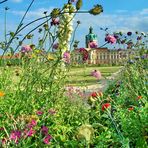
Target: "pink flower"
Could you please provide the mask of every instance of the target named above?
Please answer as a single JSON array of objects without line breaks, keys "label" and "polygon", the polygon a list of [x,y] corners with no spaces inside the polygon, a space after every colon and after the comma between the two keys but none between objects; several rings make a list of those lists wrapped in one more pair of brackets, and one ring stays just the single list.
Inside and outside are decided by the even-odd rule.
[{"label": "pink flower", "polygon": [[7,140],[8,139],[4,138],[1,140],[1,142],[3,145],[6,144]]},{"label": "pink flower", "polygon": [[107,41],[107,42],[112,44],[116,43],[116,38],[113,36],[108,34],[107,36],[106,34],[105,41]]},{"label": "pink flower", "polygon": [[92,48],[97,48],[98,46],[97,42],[89,42],[89,47]]},{"label": "pink flower", "polygon": [[49,109],[48,112],[53,115],[54,114],[57,112],[53,109]]},{"label": "pink flower", "polygon": [[51,25],[51,26],[55,25],[53,26],[59,25],[59,19],[57,18],[52,18]]},{"label": "pink flower", "polygon": [[50,140],[52,139],[51,135],[47,135],[44,139],[43,142],[46,144],[50,144]]},{"label": "pink flower", "polygon": [[27,137],[30,137],[32,136],[37,132],[31,128],[29,130],[25,130],[24,132]]},{"label": "pink flower", "polygon": [[99,71],[95,70],[91,72],[91,75],[96,78],[99,79],[101,79],[101,73]]},{"label": "pink flower", "polygon": [[66,63],[70,63],[70,53],[68,52],[64,52],[63,57],[63,58]]},{"label": "pink flower", "polygon": [[53,49],[58,49],[59,45],[59,43],[55,43],[53,46]]},{"label": "pink flower", "polygon": [[35,126],[37,125],[36,119],[35,121],[34,118],[31,122],[32,125]]},{"label": "pink flower", "polygon": [[24,53],[32,51],[32,49],[29,45],[24,45],[23,47],[22,45],[21,52]]},{"label": "pink flower", "polygon": [[41,131],[43,135],[47,135],[48,133],[48,127],[44,126],[42,126],[41,129]]},{"label": "pink flower", "polygon": [[10,139],[15,141],[15,143],[18,143],[18,141],[21,137],[21,131],[15,130],[16,131],[12,131],[10,134]]},{"label": "pink flower", "polygon": [[31,128],[37,125],[36,119],[35,121],[34,119],[32,120],[31,121],[28,125],[28,128]]},{"label": "pink flower", "polygon": [[38,115],[42,115],[44,113],[41,111],[37,111],[36,114]]}]

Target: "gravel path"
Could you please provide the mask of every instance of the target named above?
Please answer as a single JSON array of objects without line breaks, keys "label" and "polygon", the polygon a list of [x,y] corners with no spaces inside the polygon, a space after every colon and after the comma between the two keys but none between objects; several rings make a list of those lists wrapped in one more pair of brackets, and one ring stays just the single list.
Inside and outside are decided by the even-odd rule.
[{"label": "gravel path", "polygon": [[105,79],[99,81],[98,84],[97,84],[86,86],[81,87],[75,86],[71,87],[75,90],[79,90],[83,91],[86,95],[90,94],[92,92],[98,91],[96,92],[100,91],[103,92],[108,87],[109,83],[113,82],[113,80],[115,80],[118,76],[121,71],[121,68],[120,70],[115,73],[114,73],[110,76]]}]

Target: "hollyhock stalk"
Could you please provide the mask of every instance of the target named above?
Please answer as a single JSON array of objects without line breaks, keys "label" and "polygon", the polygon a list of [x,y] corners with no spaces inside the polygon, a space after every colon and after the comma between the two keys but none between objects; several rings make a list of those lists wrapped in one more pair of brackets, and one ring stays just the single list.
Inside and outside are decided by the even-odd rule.
[{"label": "hollyhock stalk", "polygon": [[74,15],[73,13],[65,13],[68,12],[72,9],[74,9],[74,7],[72,5],[68,4],[67,5],[64,9],[63,12],[66,12],[64,13],[61,15],[60,14],[59,20],[60,18],[60,23],[58,27],[58,32],[60,32],[58,36],[58,40],[59,46],[58,48],[62,51],[62,55],[65,51],[69,51],[70,47],[69,48],[69,44],[71,37],[73,29],[72,24],[73,26],[72,22]]}]

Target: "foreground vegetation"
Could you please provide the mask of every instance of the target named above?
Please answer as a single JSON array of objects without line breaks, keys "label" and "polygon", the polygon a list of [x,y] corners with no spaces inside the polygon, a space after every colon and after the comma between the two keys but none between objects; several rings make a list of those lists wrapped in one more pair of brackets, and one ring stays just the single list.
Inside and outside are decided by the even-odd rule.
[{"label": "foreground vegetation", "polygon": [[[0,60],[2,64],[0,72],[0,147],[21,148],[47,147],[56,148],[84,148],[82,147],[107,148],[112,147],[117,148],[121,147],[126,148],[146,148],[148,145],[148,104],[147,100],[148,92],[148,69],[147,50],[143,47],[144,42],[141,43],[142,38],[146,39],[145,33],[135,34],[138,35],[135,45],[131,40],[132,31],[127,33],[130,38],[123,36],[121,32],[111,35],[107,34],[105,38],[106,44],[121,43],[128,45],[128,48],[134,51],[137,46],[139,53],[135,56],[133,53],[125,63],[121,72],[116,79],[108,88],[105,92],[100,92],[100,90],[90,93],[88,97],[78,89],[74,90],[73,87],[66,88],[68,82],[78,84],[83,80],[90,80],[91,83],[95,78],[96,83],[100,80],[101,74],[98,70],[102,72],[103,77],[117,70],[118,67],[105,68],[97,67],[90,68],[85,67],[84,71],[78,68],[70,69],[70,55],[69,44],[72,32],[72,26],[71,22],[76,13],[80,12],[85,13],[87,12],[94,15],[100,14],[103,10],[102,5],[97,5],[88,11],[79,11],[82,5],[82,0],[78,0],[74,7],[73,0],[69,1],[64,5],[62,9],[55,9],[48,15],[44,11],[45,17],[38,19],[47,19],[34,30],[43,25],[43,28],[39,28],[39,33],[43,32],[43,39],[39,40],[38,45],[27,45],[23,46],[17,55],[22,60],[17,67],[9,67],[13,63],[7,63],[3,57]],[[22,23],[24,18],[34,1],[32,1],[15,32],[11,32],[9,41],[6,34],[6,41],[0,43],[5,55],[10,49],[12,58],[18,48],[26,38],[31,38],[30,31],[21,41],[17,35],[31,23],[25,25]],[[58,37],[58,44],[54,52],[54,56],[46,54],[43,48],[46,40],[51,45],[48,50],[52,50],[52,47],[56,40]],[[89,56],[84,47],[82,50],[83,65]],[[16,50],[11,47],[12,43],[15,39],[20,42],[16,42]],[[51,19],[50,26],[49,26],[49,19]],[[94,79],[89,75],[92,70],[91,74]],[[55,31],[53,34],[51,28]]]},{"label": "foreground vegetation", "polygon": [[[3,72],[0,77],[0,116],[1,121],[0,124],[0,129],[1,145],[5,147],[6,145],[10,147],[43,147],[48,144],[52,147],[82,147],[91,146],[100,148],[105,147],[122,147],[141,147],[145,148],[147,145],[147,118],[147,113],[148,109],[147,100],[147,66],[147,60],[139,59],[132,64],[128,64],[123,70],[120,76],[120,79],[111,85],[103,94],[99,92],[93,92],[87,100],[81,91],[76,92],[72,90],[66,90],[62,87],[65,82],[66,81],[61,73],[64,73],[59,69],[57,72],[59,77],[52,81],[50,76],[51,72],[50,69],[46,69],[46,72],[42,72],[45,71],[43,63],[39,63],[34,59],[24,63],[22,72],[16,71],[11,71],[6,67],[1,68]],[[18,83],[14,83],[12,73],[18,74],[20,78]],[[106,71],[103,67],[102,70]]]}]

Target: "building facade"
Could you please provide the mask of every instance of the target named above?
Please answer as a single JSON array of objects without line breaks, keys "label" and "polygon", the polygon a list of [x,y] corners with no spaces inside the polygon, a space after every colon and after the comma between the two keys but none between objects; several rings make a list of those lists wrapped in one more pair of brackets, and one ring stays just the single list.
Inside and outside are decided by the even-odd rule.
[{"label": "building facade", "polygon": [[[85,38],[86,47],[84,48],[87,52],[88,56],[87,60],[85,62],[88,64],[122,64],[122,62],[130,58],[131,55],[131,51],[129,49],[127,50],[111,50],[107,48],[98,48],[97,37],[98,36],[93,33],[93,29],[94,28],[90,27],[88,36],[87,34]],[[83,54],[80,52],[80,49],[74,49],[72,53],[72,57],[71,58],[73,63],[75,63],[79,64],[84,62],[83,58]],[[134,52],[132,55],[133,55],[136,53]]]}]

